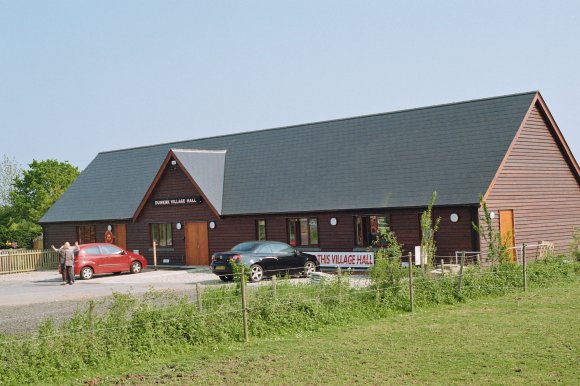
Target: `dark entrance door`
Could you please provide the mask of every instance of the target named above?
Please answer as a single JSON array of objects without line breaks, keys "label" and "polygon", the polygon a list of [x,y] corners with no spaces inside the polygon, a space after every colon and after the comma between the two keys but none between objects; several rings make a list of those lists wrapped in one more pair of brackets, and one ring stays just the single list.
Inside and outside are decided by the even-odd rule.
[{"label": "dark entrance door", "polygon": [[114,227],[114,243],[118,246],[124,249],[128,249],[126,247],[126,228],[125,224],[115,224]]}]

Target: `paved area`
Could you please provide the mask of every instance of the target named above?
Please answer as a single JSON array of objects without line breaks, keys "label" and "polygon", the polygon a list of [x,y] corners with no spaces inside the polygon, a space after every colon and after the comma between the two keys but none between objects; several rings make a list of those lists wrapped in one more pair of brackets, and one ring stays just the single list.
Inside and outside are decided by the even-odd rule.
[{"label": "paved area", "polygon": [[[197,282],[203,286],[219,286],[224,284],[218,277],[210,272],[207,267],[193,269],[160,269],[156,271],[149,269],[137,274],[105,275],[97,276],[90,280],[77,279],[75,285],[61,285],[61,276],[55,271],[44,271],[4,275],[0,275],[0,334],[22,334],[34,331],[43,320],[51,317],[57,324],[69,318],[78,310],[85,310],[89,300],[97,300],[111,295],[115,292],[141,294],[151,290],[170,290],[181,296],[187,295],[194,296]],[[364,286],[369,283],[365,276],[353,276],[350,280],[350,286]],[[294,278],[293,283],[306,283],[310,279],[302,278]],[[248,286],[268,285],[269,281],[258,283],[252,283]]]},{"label": "paved area", "polygon": [[34,331],[42,321],[51,317],[57,324],[68,319],[78,310],[84,310],[87,306],[89,300],[96,300],[109,296],[115,292],[140,294],[152,289],[159,290],[172,290],[181,296],[195,293],[195,284],[199,283],[204,286],[213,285],[223,285],[221,281],[206,268],[202,270],[146,270],[138,274],[104,275],[96,277],[90,280],[77,280],[74,285],[61,285],[61,276],[55,271],[46,271],[14,274],[8,275],[0,275],[0,334],[22,334]]},{"label": "paved area", "polygon": [[138,274],[107,275],[97,276],[90,280],[83,280],[77,279],[75,285],[61,285],[60,275],[55,271],[46,271],[23,273],[8,275],[0,275],[0,306],[16,306],[40,303],[55,302],[64,302],[74,300],[87,300],[110,295],[114,292],[122,292],[143,293],[151,289],[162,290],[176,290],[182,292],[190,289],[194,292],[196,282],[205,285],[218,285],[222,282],[208,270],[202,270],[191,272],[187,270],[171,270],[163,269],[158,271],[146,270]]}]

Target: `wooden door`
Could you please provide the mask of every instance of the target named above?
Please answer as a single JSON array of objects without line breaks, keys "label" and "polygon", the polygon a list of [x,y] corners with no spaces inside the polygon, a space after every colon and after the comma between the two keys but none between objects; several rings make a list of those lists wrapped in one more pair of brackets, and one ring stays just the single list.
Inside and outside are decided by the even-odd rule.
[{"label": "wooden door", "polygon": [[209,265],[208,237],[207,222],[191,222],[185,224],[185,233],[186,265]]},{"label": "wooden door", "polygon": [[124,224],[115,224],[114,227],[114,244],[124,249],[127,249],[126,240],[126,225]]},{"label": "wooden door", "polygon": [[500,210],[499,213],[500,231],[502,240],[509,249],[509,256],[511,257],[511,261],[516,262],[516,256],[514,246],[515,246],[514,225],[513,210]]}]

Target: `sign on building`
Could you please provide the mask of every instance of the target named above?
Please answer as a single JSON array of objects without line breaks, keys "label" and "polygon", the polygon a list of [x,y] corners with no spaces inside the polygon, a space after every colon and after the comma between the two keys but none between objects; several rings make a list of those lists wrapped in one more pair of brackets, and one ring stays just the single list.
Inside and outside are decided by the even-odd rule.
[{"label": "sign on building", "polygon": [[353,268],[367,268],[374,265],[374,256],[373,252],[309,252],[306,253],[316,255],[321,267],[330,267]]}]

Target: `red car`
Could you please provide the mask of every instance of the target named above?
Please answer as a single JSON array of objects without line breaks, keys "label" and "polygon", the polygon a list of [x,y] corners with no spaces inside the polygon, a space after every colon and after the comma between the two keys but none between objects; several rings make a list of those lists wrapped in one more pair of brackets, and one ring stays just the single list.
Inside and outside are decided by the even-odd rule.
[{"label": "red car", "polygon": [[87,280],[92,278],[94,274],[111,273],[119,273],[127,271],[134,273],[140,273],[147,265],[147,261],[143,256],[123,249],[115,245],[106,243],[79,244],[79,251],[75,253],[74,274],[79,275],[81,279]]}]

